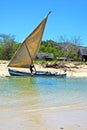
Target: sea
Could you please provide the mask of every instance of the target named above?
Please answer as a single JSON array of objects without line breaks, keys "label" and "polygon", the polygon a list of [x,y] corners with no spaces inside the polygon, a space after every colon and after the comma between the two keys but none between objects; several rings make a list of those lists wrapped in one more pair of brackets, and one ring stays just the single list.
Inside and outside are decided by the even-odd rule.
[{"label": "sea", "polygon": [[[41,125],[40,126],[41,120],[41,112],[44,111],[48,110],[48,112],[51,110],[57,110],[75,107],[80,106],[87,107],[87,78],[61,78],[33,77],[1,77],[0,80],[0,130],[6,130],[10,129],[15,130],[30,130],[37,130]],[[42,127],[41,126],[40,130],[48,130],[46,129],[42,129]]]}]

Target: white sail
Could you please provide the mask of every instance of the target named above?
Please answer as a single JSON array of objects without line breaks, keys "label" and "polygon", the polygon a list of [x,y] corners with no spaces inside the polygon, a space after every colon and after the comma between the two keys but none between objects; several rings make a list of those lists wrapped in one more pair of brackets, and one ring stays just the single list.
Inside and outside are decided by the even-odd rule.
[{"label": "white sail", "polygon": [[33,60],[36,56],[37,50],[38,52],[39,45],[40,45],[44,30],[48,16],[50,12],[48,14],[36,28],[24,41],[21,45],[12,59],[8,65],[8,67],[24,67],[28,68],[31,63],[32,65],[33,61]]}]

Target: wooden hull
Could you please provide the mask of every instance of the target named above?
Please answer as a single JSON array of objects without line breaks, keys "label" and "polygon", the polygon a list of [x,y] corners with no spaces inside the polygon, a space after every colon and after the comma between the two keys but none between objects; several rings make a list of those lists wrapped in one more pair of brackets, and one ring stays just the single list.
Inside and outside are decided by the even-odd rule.
[{"label": "wooden hull", "polygon": [[27,72],[23,72],[10,69],[8,69],[10,75],[13,76],[27,76],[40,77],[57,77],[61,78],[66,77],[66,76],[65,72],[64,74],[52,73],[40,71],[35,72],[37,73],[32,73],[32,74]]}]

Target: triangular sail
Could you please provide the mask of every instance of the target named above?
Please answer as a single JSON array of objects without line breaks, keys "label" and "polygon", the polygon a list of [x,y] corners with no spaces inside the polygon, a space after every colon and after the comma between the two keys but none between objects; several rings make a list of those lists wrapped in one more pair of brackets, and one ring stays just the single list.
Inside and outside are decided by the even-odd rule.
[{"label": "triangular sail", "polygon": [[24,67],[28,68],[31,63],[32,65],[33,61],[33,60],[36,56],[37,50],[38,52],[39,45],[40,45],[44,30],[48,16],[50,12],[48,14],[36,28],[24,41],[21,45],[20,47],[17,51],[13,58],[10,62],[8,66],[9,67]]}]

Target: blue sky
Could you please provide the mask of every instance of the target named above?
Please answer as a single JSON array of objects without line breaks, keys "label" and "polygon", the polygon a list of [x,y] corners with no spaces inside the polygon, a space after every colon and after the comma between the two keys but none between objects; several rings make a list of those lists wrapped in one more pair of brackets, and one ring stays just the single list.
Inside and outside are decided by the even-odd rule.
[{"label": "blue sky", "polygon": [[50,40],[59,41],[60,36],[62,36],[66,38],[67,39],[72,39],[74,36],[79,37],[80,35],[80,44],[86,46],[87,46],[87,0],[1,0],[0,3],[0,34],[7,34],[14,35],[16,40],[16,41],[20,42],[24,42],[23,41],[33,30],[41,21],[47,14],[51,9],[52,12],[48,19],[44,33],[42,40]]}]

